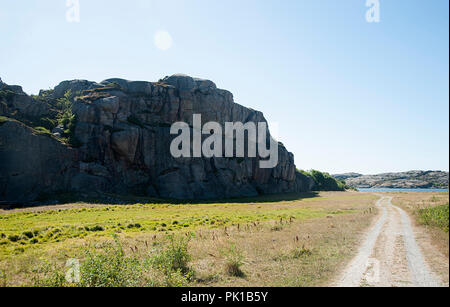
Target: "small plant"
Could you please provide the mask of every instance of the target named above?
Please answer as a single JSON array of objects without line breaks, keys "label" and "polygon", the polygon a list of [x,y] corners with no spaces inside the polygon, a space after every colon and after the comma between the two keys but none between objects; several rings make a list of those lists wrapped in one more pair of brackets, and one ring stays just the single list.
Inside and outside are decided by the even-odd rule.
[{"label": "small plant", "polygon": [[244,263],[243,264],[244,259],[244,255],[241,251],[237,249],[236,245],[233,242],[228,248],[221,251],[221,254],[226,257],[225,270],[226,274],[230,276],[239,277],[244,277],[245,275],[241,268]]},{"label": "small plant", "polygon": [[295,248],[292,252],[292,258],[297,259],[305,257],[310,256],[312,255],[312,251],[310,249],[306,248],[304,246],[300,248]]},{"label": "small plant", "polygon": [[158,268],[166,272],[166,273],[179,271],[184,274],[188,274],[191,270],[188,266],[189,261],[191,260],[191,256],[188,252],[188,244],[191,238],[191,235],[185,237],[181,236],[177,237],[173,235],[168,236],[169,243],[166,248],[153,258],[153,265]]}]

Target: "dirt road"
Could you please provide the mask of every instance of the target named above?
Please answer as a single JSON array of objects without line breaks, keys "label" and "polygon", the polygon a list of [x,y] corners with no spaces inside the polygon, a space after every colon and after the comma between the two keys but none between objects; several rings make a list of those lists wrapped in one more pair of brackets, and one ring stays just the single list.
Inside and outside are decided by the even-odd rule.
[{"label": "dirt road", "polygon": [[401,209],[391,204],[392,197],[381,196],[380,200],[377,203],[381,213],[376,223],[368,233],[355,258],[351,261],[335,284],[335,286],[342,287],[416,287],[435,287],[442,286],[441,282],[437,276],[430,270],[418,245],[415,238],[410,220],[407,214]]}]

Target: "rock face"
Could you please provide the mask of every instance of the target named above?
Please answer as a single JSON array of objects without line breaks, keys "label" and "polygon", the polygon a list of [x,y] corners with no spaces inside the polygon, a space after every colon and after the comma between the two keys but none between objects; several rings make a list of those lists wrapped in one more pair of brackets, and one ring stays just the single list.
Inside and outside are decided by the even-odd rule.
[{"label": "rock face", "polygon": [[394,173],[389,173],[374,175],[364,175],[352,173],[337,175],[332,175],[339,179],[345,180],[346,184],[358,188],[442,188],[447,189],[449,176],[448,172],[436,171],[408,171],[410,172]]},{"label": "rock face", "polygon": [[[81,80],[64,81],[51,91],[43,92],[36,98],[29,97],[19,88],[0,84],[7,93],[1,104],[0,115],[6,116],[8,120],[0,124],[0,200],[34,200],[39,193],[65,192],[130,194],[154,197],[184,199],[231,198],[276,193],[310,191],[314,184],[311,178],[297,172],[292,154],[280,143],[278,165],[272,169],[259,168],[259,158],[173,158],[170,153],[170,144],[175,136],[170,134],[170,127],[174,122],[184,121],[192,127],[194,114],[202,114],[202,124],[214,120],[222,125],[226,122],[266,122],[262,113],[236,104],[230,92],[217,88],[212,81],[193,78],[185,75],[174,75],[163,79],[156,83],[118,79],[109,79],[99,83]],[[76,148],[60,141],[61,127],[54,129],[55,135],[42,135],[21,123],[22,119],[30,120],[41,117],[58,118],[58,101],[68,93],[73,93],[71,109],[76,119],[72,138],[77,140]]]}]

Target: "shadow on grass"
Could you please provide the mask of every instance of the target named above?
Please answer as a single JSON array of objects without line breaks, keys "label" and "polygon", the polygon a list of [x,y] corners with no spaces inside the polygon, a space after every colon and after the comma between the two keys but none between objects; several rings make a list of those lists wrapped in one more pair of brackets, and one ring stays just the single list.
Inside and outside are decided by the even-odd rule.
[{"label": "shadow on grass", "polygon": [[273,194],[262,195],[254,197],[218,199],[206,199],[192,200],[166,199],[143,197],[127,195],[104,194],[100,196],[83,196],[70,193],[64,193],[51,195],[47,195],[39,201],[28,203],[2,202],[0,200],[0,209],[9,210],[23,208],[68,204],[72,203],[109,204],[114,205],[132,205],[140,203],[145,204],[163,204],[184,205],[207,204],[246,203],[268,203],[292,201],[300,200],[319,196],[317,192],[304,192],[302,193],[295,193]]}]

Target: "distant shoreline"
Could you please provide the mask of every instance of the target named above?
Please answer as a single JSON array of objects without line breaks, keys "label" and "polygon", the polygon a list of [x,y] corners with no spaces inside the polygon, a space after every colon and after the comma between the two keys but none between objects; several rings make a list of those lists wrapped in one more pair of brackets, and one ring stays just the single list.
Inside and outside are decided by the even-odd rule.
[{"label": "distant shoreline", "polygon": [[357,188],[358,191],[365,192],[431,192],[449,192],[449,189],[429,188]]}]

